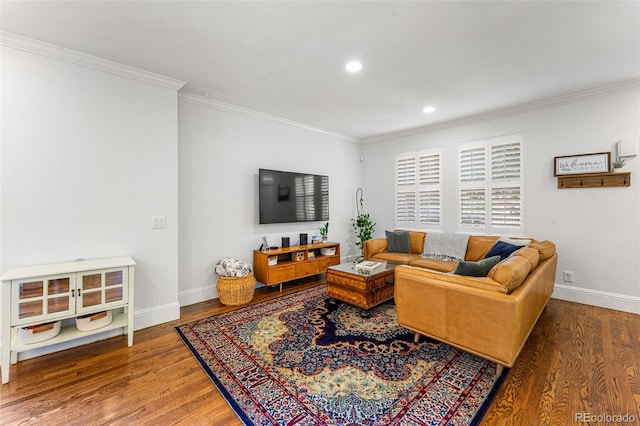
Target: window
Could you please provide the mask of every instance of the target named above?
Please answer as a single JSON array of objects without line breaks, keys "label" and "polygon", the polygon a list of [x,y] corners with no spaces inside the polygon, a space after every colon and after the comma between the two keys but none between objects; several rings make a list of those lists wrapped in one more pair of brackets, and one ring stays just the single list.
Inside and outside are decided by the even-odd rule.
[{"label": "window", "polygon": [[396,222],[399,227],[407,227],[420,228],[425,226],[440,226],[441,218],[440,153],[439,149],[424,151],[399,154],[396,158]]},{"label": "window", "polygon": [[458,146],[459,170],[459,227],[461,231],[475,230],[490,233],[505,233],[505,231],[519,231],[523,228],[522,207],[523,188],[522,163],[523,135],[512,135],[484,140],[463,143]]}]

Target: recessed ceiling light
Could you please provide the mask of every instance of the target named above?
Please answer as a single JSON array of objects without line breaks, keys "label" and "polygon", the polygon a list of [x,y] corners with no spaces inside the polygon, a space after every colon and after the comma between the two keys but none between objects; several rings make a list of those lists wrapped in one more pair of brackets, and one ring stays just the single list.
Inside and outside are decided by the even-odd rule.
[{"label": "recessed ceiling light", "polygon": [[353,73],[359,72],[362,68],[362,63],[358,61],[351,61],[346,64],[345,68],[348,72]]},{"label": "recessed ceiling light", "polygon": [[423,108],[423,112],[426,114],[429,114],[435,112],[435,110],[436,110],[434,106],[427,106]]}]

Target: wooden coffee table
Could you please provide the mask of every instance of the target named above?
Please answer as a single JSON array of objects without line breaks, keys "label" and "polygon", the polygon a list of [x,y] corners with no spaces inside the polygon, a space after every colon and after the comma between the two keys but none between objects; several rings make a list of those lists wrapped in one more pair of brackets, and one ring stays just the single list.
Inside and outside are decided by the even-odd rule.
[{"label": "wooden coffee table", "polygon": [[327,287],[328,297],[354,305],[363,309],[360,315],[367,317],[369,309],[393,298],[394,292],[394,269],[396,265],[388,262],[386,266],[368,274],[363,274],[356,270],[352,263],[346,263],[328,267],[327,273]]}]

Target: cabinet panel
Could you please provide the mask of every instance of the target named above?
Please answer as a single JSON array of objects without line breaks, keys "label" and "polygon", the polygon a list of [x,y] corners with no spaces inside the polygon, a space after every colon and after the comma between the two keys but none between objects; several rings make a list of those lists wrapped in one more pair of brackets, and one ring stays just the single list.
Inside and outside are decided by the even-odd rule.
[{"label": "cabinet panel", "polygon": [[319,260],[314,262],[308,262],[296,264],[296,275],[301,276],[318,274],[322,272],[321,267]]},{"label": "cabinet panel", "polygon": [[64,275],[11,281],[12,303],[15,307],[12,311],[12,324],[16,325],[49,321],[75,311],[75,304],[72,291],[75,284],[74,275]]},{"label": "cabinet panel", "polygon": [[79,289],[77,313],[87,313],[98,310],[105,309],[125,303],[127,300],[127,285],[128,277],[126,268],[115,268],[78,274]]},{"label": "cabinet panel", "polygon": [[278,267],[269,269],[269,279],[267,284],[277,283],[290,280],[295,278],[295,265],[288,265],[290,266]]}]

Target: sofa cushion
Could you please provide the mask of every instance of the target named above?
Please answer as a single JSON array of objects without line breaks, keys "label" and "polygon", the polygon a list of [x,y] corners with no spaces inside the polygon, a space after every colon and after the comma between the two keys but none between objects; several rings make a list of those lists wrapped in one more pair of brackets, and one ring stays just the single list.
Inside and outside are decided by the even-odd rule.
[{"label": "sofa cushion", "polygon": [[410,244],[411,248],[411,252],[417,254],[421,254],[423,250],[426,233],[417,231],[409,231]]},{"label": "sofa cushion", "polygon": [[492,268],[488,273],[488,277],[492,279],[504,287],[507,294],[519,287],[529,274],[531,268],[531,264],[529,260],[522,256],[510,256]]},{"label": "sofa cushion", "polygon": [[465,276],[480,277],[485,277],[488,273],[496,264],[500,262],[500,256],[495,256],[479,261],[463,261],[459,263],[454,272],[456,274]]},{"label": "sofa cushion", "polygon": [[543,261],[553,256],[556,251],[556,247],[554,243],[547,240],[541,242],[535,241],[530,244],[529,247],[538,249],[540,256],[540,261]]},{"label": "sofa cushion", "polygon": [[377,261],[386,261],[394,263],[403,264],[408,264],[413,261],[420,259],[422,257],[418,254],[410,253],[395,253],[381,252],[374,255],[368,260]]},{"label": "sofa cushion", "polygon": [[498,239],[497,236],[474,235],[470,236],[467,247],[466,255],[464,260],[469,261],[479,261],[485,258],[485,256]]},{"label": "sofa cushion", "polygon": [[436,271],[443,272],[453,272],[456,268],[459,262],[457,261],[446,260],[431,258],[426,258],[419,256],[417,260],[413,260],[408,264],[411,266],[429,269]]},{"label": "sofa cushion", "polygon": [[387,242],[387,251],[391,253],[411,253],[410,240],[408,231],[397,231],[393,232],[389,231],[385,231]]},{"label": "sofa cushion", "polygon": [[537,267],[540,259],[540,255],[538,250],[534,248],[528,247],[524,247],[517,251],[516,251],[514,255],[523,257],[529,260],[531,267],[530,269],[533,270]]},{"label": "sofa cushion", "polygon": [[503,241],[498,240],[485,256],[485,258],[489,258],[498,255],[503,260],[512,254],[512,253],[521,248],[521,247],[516,245],[507,243]]}]

